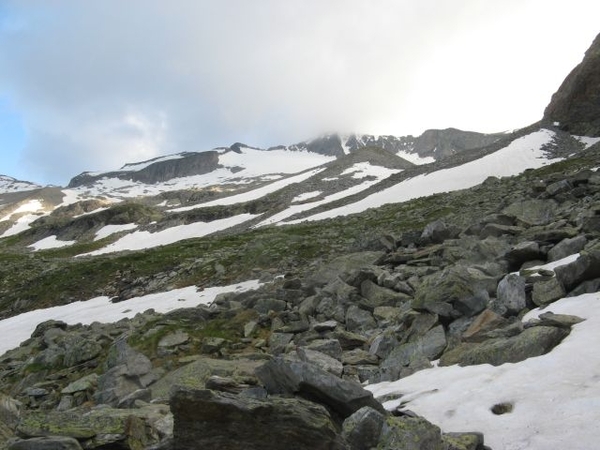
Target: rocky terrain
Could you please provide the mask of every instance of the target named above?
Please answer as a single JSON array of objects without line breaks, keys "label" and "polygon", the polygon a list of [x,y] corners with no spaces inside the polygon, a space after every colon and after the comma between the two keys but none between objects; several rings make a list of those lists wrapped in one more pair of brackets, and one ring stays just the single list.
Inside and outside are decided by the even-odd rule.
[{"label": "rocky terrain", "polygon": [[[399,395],[376,398],[364,385],[399,380],[434,367],[514,364],[553,352],[585,318],[552,312],[553,302],[600,290],[600,143],[586,143],[551,124],[536,124],[510,137],[510,142],[537,133],[554,136],[545,147],[555,162],[513,176],[489,177],[476,186],[385,205],[355,214],[285,226],[234,226],[213,234],[136,251],[90,254],[118,237],[95,238],[102,227],[139,224],[157,232],[201,220],[211,223],[240,215],[270,211],[271,217],[287,209],[298,194],[293,185],[249,201],[167,212],[153,199],[114,203],[104,198],[88,198],[45,212],[42,200],[35,223],[0,240],[1,308],[5,322],[25,326],[26,312],[104,296],[107,303],[121,305],[124,313],[148,294],[195,286],[199,290],[257,278],[262,284],[254,290],[224,292],[202,305],[160,313],[153,309],[113,322],[68,323],[47,310],[48,320],[38,323],[29,338],[0,357],[0,440],[7,449],[206,449],[408,449],[479,450],[489,447],[479,429],[448,433],[410,409],[410,398]],[[312,190],[321,192],[323,178],[340,176],[357,162],[376,161],[395,172],[373,182],[360,196],[423,176],[429,169],[386,157],[388,149],[356,151],[329,162],[321,178],[311,180]],[[436,163],[438,174],[491,154],[511,144],[497,140],[482,149],[467,149]],[[597,38],[584,61],[583,82],[591,96],[598,92]],[[181,206],[210,194],[177,191],[159,197]],[[52,236],[73,245],[32,251],[28,246]],[[493,416],[511,415],[513,403],[488,405]],[[573,106],[580,98],[563,85],[552,101],[565,96]],[[46,187],[45,202],[51,206],[63,191]],[[522,320],[527,312],[537,307],[548,308],[538,319]],[[381,403],[399,399],[399,405],[385,410]],[[593,127],[598,116],[591,115],[584,122]],[[350,176],[344,190],[357,185]],[[226,197],[217,192],[213,198],[224,203]],[[547,119],[567,124],[546,112]],[[347,197],[339,207],[350,207]]]}]

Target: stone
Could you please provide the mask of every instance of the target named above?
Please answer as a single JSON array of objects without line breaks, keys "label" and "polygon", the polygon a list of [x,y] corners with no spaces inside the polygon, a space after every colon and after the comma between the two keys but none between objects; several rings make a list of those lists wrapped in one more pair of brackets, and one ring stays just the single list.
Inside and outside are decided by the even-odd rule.
[{"label": "stone", "polygon": [[592,252],[584,252],[573,262],[554,268],[555,273],[557,278],[561,283],[567,292],[574,288],[580,283],[600,277],[600,251],[597,250]]},{"label": "stone", "polygon": [[258,312],[262,314],[266,314],[270,311],[280,312],[285,310],[288,304],[284,301],[276,299],[269,299],[261,298],[255,303],[254,309]]},{"label": "stone", "polygon": [[465,341],[470,342],[478,342],[486,339],[485,333],[504,326],[508,324],[508,320],[490,309],[486,309],[479,315],[475,319],[464,332],[462,336]]},{"label": "stone", "polygon": [[395,417],[391,416],[386,418],[382,428],[380,440],[377,449],[417,450],[443,450],[441,433],[440,429],[423,418],[417,417]]},{"label": "stone", "polygon": [[308,283],[319,286],[323,286],[335,278],[366,266],[372,265],[384,255],[384,252],[375,251],[362,252],[352,253],[340,256],[318,268],[307,280]]},{"label": "stone", "polygon": [[208,336],[203,339],[202,342],[201,349],[202,353],[210,354],[217,353],[228,345],[229,341],[223,338],[218,337]]},{"label": "stone", "polygon": [[268,340],[269,350],[271,354],[276,355],[280,354],[285,352],[288,344],[293,340],[294,334],[290,333],[272,333]]},{"label": "stone", "polygon": [[546,225],[552,222],[555,218],[558,205],[554,200],[528,199],[525,199],[514,202],[503,210],[503,213],[507,215],[515,218],[518,224],[525,226]]},{"label": "stone", "polygon": [[539,315],[538,317],[540,321],[539,325],[544,326],[556,326],[566,328],[570,328],[575,325],[584,321],[586,319],[576,316],[572,315],[560,314],[555,314],[549,311]]},{"label": "stone", "polygon": [[150,386],[153,400],[167,401],[169,397],[169,392],[174,385],[198,389],[204,389],[207,381],[211,376],[215,376],[237,378],[250,378],[254,376],[254,370],[265,362],[260,360],[240,359],[234,359],[228,360],[205,357],[185,365],[175,370],[168,373]]},{"label": "stone", "polygon": [[333,331],[338,326],[338,322],[334,320],[327,320],[329,321],[319,322],[314,324],[313,327],[314,330],[319,333],[327,331]]},{"label": "stone", "polygon": [[92,391],[96,388],[99,376],[94,373],[83,377],[71,383],[61,390],[61,394],[72,394],[83,391]]},{"label": "stone", "polygon": [[368,330],[376,328],[376,322],[371,313],[356,306],[357,305],[352,305],[347,309],[346,316],[346,329],[351,332],[358,330]]},{"label": "stone", "polygon": [[244,337],[247,338],[254,336],[258,328],[258,323],[255,321],[249,321],[251,322],[246,323],[244,327]]},{"label": "stone", "polygon": [[342,360],[343,364],[348,365],[375,365],[379,363],[379,358],[373,354],[361,349],[355,349],[353,350],[347,351],[342,354]]},{"label": "stone", "polygon": [[343,364],[338,360],[324,353],[304,347],[299,347],[295,350],[301,361],[307,362],[313,364],[326,371],[338,377],[341,377],[343,370]]},{"label": "stone", "polygon": [[548,251],[548,262],[556,261],[571,255],[579,252],[586,246],[587,240],[585,236],[581,235],[571,238],[566,238],[561,241],[553,247]]},{"label": "stone", "polygon": [[351,415],[344,421],[342,429],[342,436],[349,445],[349,450],[366,450],[374,448],[378,445],[385,418],[381,412],[369,407],[363,407]]},{"label": "stone", "polygon": [[7,450],[83,450],[78,440],[70,437],[62,436],[49,436],[47,437],[40,437],[28,439],[20,439],[12,442],[7,446]]},{"label": "stone", "polygon": [[302,399],[294,398],[273,397],[266,399],[260,399],[238,396],[227,393],[178,387],[172,394],[170,401],[174,419],[173,438],[173,449],[184,449],[255,450],[309,448],[317,450],[343,450],[342,444],[330,415],[323,406]]},{"label": "stone", "polygon": [[478,272],[462,266],[454,266],[426,278],[417,289],[415,296],[411,303],[412,308],[418,311],[428,311],[443,317],[455,319],[463,315],[470,316],[476,315],[486,307],[489,297],[485,289],[488,279]]},{"label": "stone", "polygon": [[333,334],[333,335],[338,341],[343,350],[350,350],[356,348],[362,347],[366,344],[368,340],[365,336],[352,332],[341,330],[338,327]]},{"label": "stone", "polygon": [[477,432],[467,432],[463,433],[452,432],[442,434],[442,439],[444,446],[444,450],[484,450],[484,434]]},{"label": "stone", "polygon": [[394,332],[390,331],[387,331],[381,334],[380,334],[374,338],[369,348],[369,352],[374,355],[382,359],[386,358],[394,348],[398,346],[399,342]]},{"label": "stone", "polygon": [[360,288],[361,294],[367,301],[360,304],[367,306],[372,310],[376,307],[385,306],[397,306],[410,300],[410,296],[392,290],[378,285],[370,280],[366,280],[361,283]]},{"label": "stone", "polygon": [[509,362],[514,363],[519,362],[531,357],[542,355],[549,352],[568,335],[569,331],[559,327],[537,326],[525,330],[517,336],[506,338],[490,339],[480,343],[464,343],[442,355],[440,359],[440,366],[446,366],[456,364],[463,366],[482,364],[490,364],[496,366]]},{"label": "stone", "polygon": [[342,347],[337,339],[316,339],[318,340],[311,341],[306,347],[311,350],[321,352],[329,356],[338,360],[341,360],[342,352]]},{"label": "stone", "polygon": [[549,304],[566,296],[565,290],[562,284],[557,278],[553,277],[548,280],[537,282],[533,284],[532,295],[532,300],[535,305],[540,306],[544,306]]},{"label": "stone", "polygon": [[509,274],[502,279],[498,285],[497,294],[497,301],[494,306],[499,307],[496,311],[502,315],[516,315],[526,307],[525,279],[523,277],[513,274]]},{"label": "stone", "polygon": [[[61,412],[55,411],[31,411],[21,419],[17,429],[19,435],[26,438],[54,436],[65,436],[79,440],[84,448],[112,448],[125,448],[142,449],[158,443],[158,436],[150,424],[149,418],[164,415],[153,408],[126,409],[99,408],[84,412],[74,410]],[[164,414],[168,413],[165,408]]]},{"label": "stone", "polygon": [[256,369],[256,375],[270,395],[279,394],[293,394],[316,401],[326,406],[344,418],[350,415],[364,406],[369,406],[379,411],[384,412],[382,405],[374,399],[372,393],[364,389],[357,383],[341,379],[321,369],[314,365],[299,361],[286,361],[279,357],[268,362]]},{"label": "stone", "polygon": [[160,339],[158,343],[158,347],[167,348],[176,347],[183,344],[189,342],[190,338],[188,333],[179,330],[174,333],[169,334]]},{"label": "stone", "polygon": [[101,345],[97,341],[88,339],[74,339],[69,344],[65,345],[64,364],[65,367],[72,367],[93,359],[99,356],[103,350]]},{"label": "stone", "polygon": [[509,270],[518,270],[525,262],[539,260],[542,255],[541,254],[540,248],[538,243],[534,241],[524,241],[514,246],[506,253],[504,257],[509,262]]},{"label": "stone", "polygon": [[436,220],[436,221],[428,223],[424,228],[420,238],[422,243],[427,244],[439,244],[444,242],[445,240],[457,237],[460,231],[458,227],[446,224],[443,220]]}]

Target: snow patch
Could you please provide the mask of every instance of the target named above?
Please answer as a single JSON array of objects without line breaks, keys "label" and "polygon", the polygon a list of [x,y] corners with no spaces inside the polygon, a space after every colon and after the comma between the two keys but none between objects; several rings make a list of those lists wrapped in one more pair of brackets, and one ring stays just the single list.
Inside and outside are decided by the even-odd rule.
[{"label": "snow patch", "polygon": [[97,231],[94,240],[95,241],[102,239],[115,233],[131,230],[137,228],[138,225],[131,223],[132,224],[114,225],[106,225]]},{"label": "snow patch", "polygon": [[138,297],[113,304],[108,297],[103,296],[59,306],[27,312],[11,318],[0,320],[0,333],[3,337],[0,341],[0,355],[13,348],[29,338],[39,323],[49,320],[60,320],[72,325],[77,323],[88,324],[93,322],[110,323],[116,322],[124,318],[130,318],[151,308],[160,313],[165,313],[176,309],[193,307],[203,304],[210,304],[218,294],[229,292],[241,292],[256,289],[261,285],[257,279],[226,286],[206,288],[200,291],[194,286]]},{"label": "snow patch", "polygon": [[72,245],[76,243],[76,241],[66,241],[58,240],[56,235],[51,235],[33,244],[29,245],[34,251],[37,251],[46,249],[59,248],[68,246]]},{"label": "snow patch", "polygon": [[127,250],[140,250],[174,243],[186,239],[201,237],[242,223],[258,216],[250,214],[242,214],[235,216],[210,222],[197,222],[185,225],[171,227],[164,230],[153,233],[146,231],[137,231],[124,236],[116,241],[101,249],[77,256],[91,256]]},{"label": "snow patch", "polygon": [[301,194],[298,195],[292,199],[291,203],[303,202],[304,201],[318,196],[321,195],[322,191],[310,191],[312,192],[308,192]]},{"label": "snow patch", "polygon": [[404,150],[400,150],[395,155],[403,159],[416,165],[422,165],[432,163],[436,160],[432,157],[422,157],[415,153],[410,153]]},{"label": "snow patch", "polygon": [[481,183],[491,175],[496,177],[517,175],[527,169],[540,167],[562,159],[547,159],[542,149],[543,145],[552,141],[555,133],[545,128],[515,140],[506,147],[484,157],[456,167],[440,170],[427,174],[420,175],[401,182],[391,187],[373,194],[352,204],[337,208],[302,219],[302,221],[319,220],[357,213],[391,203],[398,203],[438,193],[451,191],[473,187]]}]

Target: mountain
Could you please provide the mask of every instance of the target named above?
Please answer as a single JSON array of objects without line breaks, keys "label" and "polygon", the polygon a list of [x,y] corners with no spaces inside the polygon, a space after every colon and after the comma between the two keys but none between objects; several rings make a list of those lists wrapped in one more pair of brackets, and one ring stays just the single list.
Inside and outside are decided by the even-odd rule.
[{"label": "mountain", "polygon": [[598,35],[586,53],[582,62],[571,71],[552,98],[544,113],[544,120],[548,122],[556,122],[561,129],[576,135],[595,136],[600,136],[600,35]]},{"label": "mountain", "polygon": [[[68,448],[393,449],[405,444],[417,449],[526,448],[530,449],[595,448],[597,436],[600,360],[594,345],[600,325],[600,137],[592,135],[596,118],[587,101],[600,93],[587,70],[581,69],[558,89],[540,122],[508,134],[483,135],[455,130],[430,130],[418,138],[332,134],[292,146],[258,149],[240,143],[206,152],[182,153],[131,164],[109,172],[80,174],[65,188],[39,187],[0,194],[0,334],[0,441],[8,448]],[[589,67],[595,61],[597,39],[579,67]],[[581,96],[578,83],[585,83],[587,96]]]},{"label": "mountain", "polygon": [[0,194],[25,191],[39,188],[42,187],[37,184],[25,181],[21,181],[11,177],[4,175],[0,175]]}]

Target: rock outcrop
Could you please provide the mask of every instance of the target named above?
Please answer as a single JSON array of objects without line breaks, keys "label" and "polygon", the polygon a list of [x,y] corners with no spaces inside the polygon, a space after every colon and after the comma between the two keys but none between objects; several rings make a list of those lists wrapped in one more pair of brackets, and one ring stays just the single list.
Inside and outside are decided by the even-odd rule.
[{"label": "rock outcrop", "polygon": [[544,120],[548,122],[558,122],[558,127],[575,135],[600,136],[600,36],[599,34],[586,52],[583,61],[571,71],[552,98],[544,113]]}]

